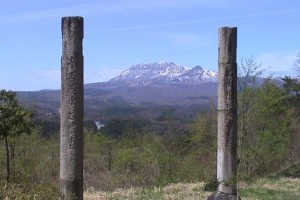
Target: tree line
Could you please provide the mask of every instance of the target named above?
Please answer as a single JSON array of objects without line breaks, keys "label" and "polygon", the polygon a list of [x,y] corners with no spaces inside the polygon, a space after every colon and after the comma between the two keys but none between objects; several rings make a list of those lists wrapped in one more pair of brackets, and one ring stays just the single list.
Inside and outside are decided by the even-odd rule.
[{"label": "tree line", "polygon": [[[112,190],[119,187],[127,187],[136,186],[149,187],[178,182],[206,181],[208,183],[214,182],[216,170],[217,126],[217,108],[213,101],[209,106],[209,111],[203,111],[185,127],[181,134],[172,126],[172,112],[166,114],[161,120],[166,125],[162,135],[142,128],[148,124],[142,121],[129,121],[125,123],[115,120],[103,131],[85,130],[84,137],[84,184],[86,188],[96,188],[104,190]],[[260,65],[251,57],[250,59],[243,59],[239,67],[238,96],[238,156],[239,180],[249,180],[264,176],[278,174],[292,166],[298,165],[300,160],[299,103],[299,97],[298,93],[299,79],[288,77],[283,77],[283,85],[270,78],[265,78],[262,82],[259,77],[263,72]],[[1,138],[0,161],[0,177],[5,186],[0,188],[0,197],[19,195],[18,198],[23,195],[35,195],[42,199],[51,195],[58,198],[59,192],[57,187],[59,171],[59,137],[57,133],[49,137],[43,137],[38,128],[32,125],[33,112],[17,102],[15,92],[2,90],[0,94],[0,134]],[[295,170],[300,170],[300,166]]]}]

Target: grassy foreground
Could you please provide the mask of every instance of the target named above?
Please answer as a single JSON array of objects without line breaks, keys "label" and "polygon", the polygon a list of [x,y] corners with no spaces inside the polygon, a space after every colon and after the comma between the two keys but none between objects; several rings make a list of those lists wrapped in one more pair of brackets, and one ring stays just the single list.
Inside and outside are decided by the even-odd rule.
[{"label": "grassy foreground", "polygon": [[[197,200],[201,199],[205,200],[212,192],[208,192],[204,191],[204,183],[176,183],[178,184],[173,184],[163,187],[155,187],[150,189],[140,188],[118,189],[112,192],[93,191],[92,189],[88,190],[84,195],[84,199],[89,200],[97,200],[101,199],[106,200],[180,200],[184,199],[189,200]],[[300,199],[300,179],[278,178],[271,179],[269,178],[258,179],[255,183],[248,184],[244,183],[239,183],[239,194],[242,198],[242,200],[294,200]]]}]

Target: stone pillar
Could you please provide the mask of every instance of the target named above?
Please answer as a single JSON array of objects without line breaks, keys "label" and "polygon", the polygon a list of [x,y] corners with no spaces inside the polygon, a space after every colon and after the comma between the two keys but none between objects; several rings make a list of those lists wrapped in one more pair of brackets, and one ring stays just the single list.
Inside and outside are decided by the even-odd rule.
[{"label": "stone pillar", "polygon": [[218,74],[218,141],[217,164],[217,178],[220,183],[216,194],[211,195],[208,199],[210,200],[233,199],[238,199],[237,192],[237,119],[237,68],[236,59],[237,37],[237,28],[222,27],[219,30],[218,65],[219,63]]},{"label": "stone pillar", "polygon": [[83,29],[83,17],[63,17],[61,26],[62,32],[62,49],[61,70],[61,114],[60,137],[60,190],[65,200],[74,199],[83,199],[83,58],[82,51]]}]

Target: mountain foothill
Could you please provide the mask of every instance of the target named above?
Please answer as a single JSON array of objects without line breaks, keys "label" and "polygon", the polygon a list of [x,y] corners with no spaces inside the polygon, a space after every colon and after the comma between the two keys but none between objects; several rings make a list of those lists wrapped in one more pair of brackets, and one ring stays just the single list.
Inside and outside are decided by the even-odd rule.
[{"label": "mountain foothill", "polygon": [[[114,119],[125,120],[130,120],[143,119],[150,123],[163,124],[162,120],[167,113],[172,113],[173,118],[176,119],[178,124],[192,119],[200,112],[207,109],[209,104],[215,103],[217,98],[217,73],[198,66],[191,68],[178,65],[172,62],[160,62],[158,63],[143,63],[135,65],[127,69],[117,76],[106,82],[101,82],[85,84],[84,89],[84,116],[86,124],[90,126],[95,126],[92,122],[97,121],[105,124]],[[37,123],[48,121],[52,123],[59,123],[60,97],[60,90],[42,90],[41,91],[21,92],[17,92],[19,100],[24,104],[32,107],[35,111],[36,115],[35,119]]]}]

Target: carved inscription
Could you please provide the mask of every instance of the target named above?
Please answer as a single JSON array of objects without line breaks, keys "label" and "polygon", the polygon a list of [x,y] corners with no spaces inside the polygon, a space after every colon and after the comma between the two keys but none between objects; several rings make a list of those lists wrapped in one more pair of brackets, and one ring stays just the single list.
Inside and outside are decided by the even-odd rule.
[{"label": "carved inscription", "polygon": [[74,135],[71,135],[70,138],[69,145],[69,149],[73,149],[71,150],[75,149],[75,139]]},{"label": "carved inscription", "polygon": [[62,112],[61,117],[61,146],[60,183],[61,191],[67,199],[76,199],[83,200],[83,185],[82,181],[83,173],[82,175],[83,163],[83,117],[83,61],[82,50],[83,28],[83,17],[64,17],[62,20],[63,53],[62,60],[62,95],[62,101],[61,108]]},{"label": "carved inscription", "polygon": [[[67,92],[72,95],[75,95],[76,91],[75,90],[77,79],[77,75],[75,70],[72,70],[72,72],[68,70],[67,79],[68,86],[68,90]],[[73,67],[70,65],[69,64],[68,69]]]},{"label": "carved inscription", "polygon": [[222,27],[224,28],[219,29],[219,55],[218,59],[219,65],[219,73],[218,78],[219,82],[218,91],[218,151],[217,174],[217,179],[221,181],[218,187],[218,192],[226,194],[235,195],[237,191],[236,183],[231,184],[227,185],[223,183],[231,181],[229,177],[235,177],[237,170],[237,148],[236,141],[237,137],[236,132],[237,128],[236,101],[236,75],[237,71],[236,66],[236,28]]},{"label": "carved inscription", "polygon": [[[76,59],[72,56],[68,58],[67,71],[67,81],[68,85],[67,90],[68,100],[67,104],[69,109],[68,110],[67,120],[68,122],[68,128],[69,138],[68,147],[70,151],[74,151],[75,147],[75,142],[76,126],[75,120],[76,116],[76,108],[75,110],[76,104],[76,86],[77,82],[76,63]],[[70,158],[71,160],[72,162],[73,158]]]},{"label": "carved inscription", "polygon": [[68,74],[75,72],[76,66],[76,60],[72,55],[68,60]]},{"label": "carved inscription", "polygon": [[226,64],[225,79],[225,84],[224,82],[225,88],[225,92],[226,96],[225,100],[226,104],[226,110],[225,115],[226,113],[225,120],[225,131],[226,137],[224,138],[225,140],[225,145],[228,146],[232,146],[232,129],[234,124],[233,123],[233,94],[233,70],[232,65],[233,64],[230,63]]},{"label": "carved inscription", "polygon": [[[69,103],[68,101],[70,107],[74,107],[76,102],[74,95],[73,97],[74,93],[69,99]],[[75,92],[75,91],[74,90],[74,92]]]}]

